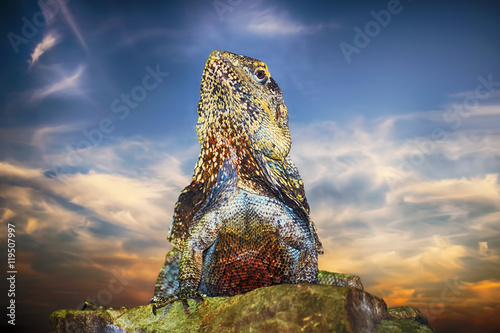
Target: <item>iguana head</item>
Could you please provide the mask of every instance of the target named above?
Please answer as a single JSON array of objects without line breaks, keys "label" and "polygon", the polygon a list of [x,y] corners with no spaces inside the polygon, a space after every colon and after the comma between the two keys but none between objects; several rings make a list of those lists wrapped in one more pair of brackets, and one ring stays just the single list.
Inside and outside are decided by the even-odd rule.
[{"label": "iguana head", "polygon": [[201,95],[198,108],[199,117],[197,127],[197,136],[203,148],[211,138],[215,138],[214,145],[226,145],[228,140],[236,151],[235,143],[242,144],[234,141],[235,136],[241,136],[255,153],[260,153],[271,159],[283,160],[289,153],[291,141],[288,125],[288,114],[280,88],[271,76],[266,64],[259,60],[223,51],[212,51],[205,65],[200,90]]}]

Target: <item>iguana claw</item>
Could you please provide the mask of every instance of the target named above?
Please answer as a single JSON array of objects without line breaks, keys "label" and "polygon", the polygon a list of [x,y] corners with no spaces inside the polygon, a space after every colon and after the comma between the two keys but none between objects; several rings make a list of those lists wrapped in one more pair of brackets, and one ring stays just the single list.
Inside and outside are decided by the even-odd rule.
[{"label": "iguana claw", "polygon": [[180,299],[176,296],[164,297],[160,296],[156,296],[151,299],[149,303],[153,303],[152,310],[153,314],[156,316],[157,309],[167,306],[169,306],[166,310],[167,312],[170,308],[172,303],[177,300]]},{"label": "iguana claw", "polygon": [[156,315],[157,309],[167,306],[169,307],[165,310],[167,311],[169,310],[172,305],[172,303],[176,301],[181,300],[185,311],[187,315],[191,314],[187,300],[192,299],[199,303],[203,301],[203,295],[193,290],[189,289],[182,289],[178,295],[174,295],[169,297],[156,296],[151,299],[149,303],[153,303],[152,310],[154,315]]}]

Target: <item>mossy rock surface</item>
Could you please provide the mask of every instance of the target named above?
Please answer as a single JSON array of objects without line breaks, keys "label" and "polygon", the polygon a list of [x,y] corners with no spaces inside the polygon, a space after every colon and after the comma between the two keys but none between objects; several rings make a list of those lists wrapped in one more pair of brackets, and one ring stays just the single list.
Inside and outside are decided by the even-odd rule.
[{"label": "mossy rock surface", "polygon": [[242,295],[230,297],[206,297],[202,304],[189,300],[191,315],[186,314],[181,302],[175,302],[168,311],[163,308],[158,309],[156,317],[152,312],[152,304],[130,308],[107,308],[92,310],[58,310],[51,315],[50,321],[53,333],[80,332],[131,333],[148,332],[325,332],[348,333],[369,332],[384,333],[388,332],[421,333],[431,333],[432,330],[421,312],[414,308],[404,307],[387,310],[386,304],[382,299],[356,288],[306,284],[300,285],[280,285],[257,289]]}]

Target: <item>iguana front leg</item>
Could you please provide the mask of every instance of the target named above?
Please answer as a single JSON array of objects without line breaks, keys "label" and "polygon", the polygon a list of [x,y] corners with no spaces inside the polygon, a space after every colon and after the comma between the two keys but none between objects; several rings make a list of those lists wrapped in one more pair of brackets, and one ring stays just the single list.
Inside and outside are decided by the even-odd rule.
[{"label": "iguana front leg", "polygon": [[284,243],[294,249],[300,251],[296,265],[294,274],[293,283],[317,283],[318,265],[318,253],[316,249],[314,236],[309,231],[309,227],[301,219],[297,217],[289,207],[282,205],[278,214],[276,215],[274,224],[278,226],[277,230]]},{"label": "iguana front leg", "polygon": [[189,308],[187,300],[192,298],[198,302],[203,302],[203,295],[197,291],[202,277],[203,256],[203,252],[211,246],[216,240],[219,234],[218,226],[219,222],[218,215],[214,212],[209,212],[203,216],[184,243],[181,257],[179,265],[179,285],[180,289],[178,294],[167,297],[155,297],[153,308],[154,314],[158,308],[166,306],[180,299],[187,314],[190,314]]}]

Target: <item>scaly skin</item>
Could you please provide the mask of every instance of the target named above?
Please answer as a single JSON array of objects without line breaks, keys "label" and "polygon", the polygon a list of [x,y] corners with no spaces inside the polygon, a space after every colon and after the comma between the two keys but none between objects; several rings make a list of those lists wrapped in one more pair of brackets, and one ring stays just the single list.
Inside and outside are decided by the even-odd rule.
[{"label": "scaly skin", "polygon": [[213,51],[206,62],[201,82],[196,131],[202,149],[191,182],[181,193],[175,207],[173,220],[168,238],[174,247],[159,275],[152,301],[157,308],[180,298],[188,312],[186,298],[201,299],[202,294],[213,296],[229,296],[244,293],[259,287],[288,283],[316,283],[318,277],[317,258],[323,251],[314,225],[309,216],[309,209],[300,175],[288,155],[291,147],[291,140],[288,124],[288,113],[280,89],[271,76],[265,62],[223,51]]}]

